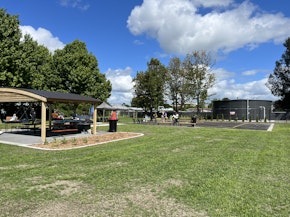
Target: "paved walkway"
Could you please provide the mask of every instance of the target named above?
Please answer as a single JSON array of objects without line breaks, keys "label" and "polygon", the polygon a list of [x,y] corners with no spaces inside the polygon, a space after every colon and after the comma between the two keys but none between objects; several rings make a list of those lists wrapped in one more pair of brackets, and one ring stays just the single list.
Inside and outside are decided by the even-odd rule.
[{"label": "paved walkway", "polygon": [[[25,147],[34,144],[41,144],[42,142],[40,132],[40,130],[36,130],[35,132],[32,130],[11,129],[5,129],[1,130],[0,128],[0,143],[21,146]],[[61,139],[65,138],[69,139],[70,138],[77,138],[86,137],[92,134],[84,133],[63,134],[51,134],[48,130],[47,135],[47,141],[50,142],[54,141],[56,139]],[[108,126],[108,123],[98,123],[97,126]],[[103,134],[108,132],[102,131],[97,131],[97,134]]]},{"label": "paved walkway", "polygon": [[7,144],[9,144],[21,146],[27,146],[33,144],[38,144],[42,143],[41,137],[39,136],[28,135],[16,133],[13,133],[16,131],[6,131],[0,135],[0,143]]},{"label": "paved walkway", "polygon": [[252,122],[226,122],[228,121],[221,122],[209,121],[205,121],[207,122],[203,122],[197,123],[197,126],[201,127],[205,127],[224,128],[230,128],[239,129],[256,130],[260,130],[271,131],[274,125],[274,123],[270,123]]},{"label": "paved walkway", "polygon": [[166,123],[158,122],[139,122],[142,124],[164,125],[167,126],[176,126],[191,127],[210,128],[208,127],[217,128],[227,128],[242,129],[255,130],[259,130],[272,131],[274,124],[275,123],[266,122],[268,123],[260,122],[252,122],[230,121],[232,122],[226,121],[218,121],[212,120],[214,121],[198,121],[193,127],[193,123],[181,121],[177,124],[175,124],[175,125],[170,122],[164,122]]},{"label": "paved walkway", "polygon": [[[22,131],[10,130],[12,131],[7,131],[2,133],[0,136],[0,143],[21,146],[25,147],[29,146],[33,144],[41,144],[42,142],[40,134],[40,131],[34,134],[33,131]],[[47,139],[48,142],[53,142],[56,138],[56,140],[66,138],[66,139],[87,137],[91,135],[92,134],[84,133],[63,134],[55,135],[49,135],[49,133],[48,132]],[[97,131],[97,135],[105,134],[109,132],[102,131]]]}]

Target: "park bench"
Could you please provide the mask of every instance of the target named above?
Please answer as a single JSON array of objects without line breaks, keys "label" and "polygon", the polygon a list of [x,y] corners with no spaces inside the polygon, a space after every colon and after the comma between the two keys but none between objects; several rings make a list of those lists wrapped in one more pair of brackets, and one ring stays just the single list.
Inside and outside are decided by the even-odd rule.
[{"label": "park bench", "polygon": [[66,129],[54,129],[50,131],[56,133],[71,132],[78,132],[78,129],[74,128],[68,128]]},{"label": "park bench", "polygon": [[23,123],[24,126],[21,126],[21,129],[33,130],[35,132],[37,128],[38,130],[38,125],[42,125],[41,124],[40,120],[36,120],[34,121],[30,121],[26,123]]},{"label": "park bench", "polygon": [[51,132],[58,133],[75,132],[80,132],[89,130],[91,126],[91,124],[86,121],[70,119],[66,119],[62,120],[57,120],[53,121],[53,127],[51,131]]}]

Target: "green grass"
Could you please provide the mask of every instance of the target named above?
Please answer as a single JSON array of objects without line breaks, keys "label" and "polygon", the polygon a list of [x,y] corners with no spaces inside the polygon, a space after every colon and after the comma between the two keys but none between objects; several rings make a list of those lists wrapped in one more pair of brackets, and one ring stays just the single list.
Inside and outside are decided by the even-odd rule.
[{"label": "green grass", "polygon": [[[99,216],[272,216],[290,216],[290,210],[290,124],[276,124],[272,132],[246,130],[180,127],[168,127],[132,124],[118,125],[118,131],[135,132],[145,133],[143,137],[79,149],[64,151],[42,151],[8,145],[0,144],[0,216],[47,216]],[[107,130],[107,127],[99,127],[98,130]]]}]

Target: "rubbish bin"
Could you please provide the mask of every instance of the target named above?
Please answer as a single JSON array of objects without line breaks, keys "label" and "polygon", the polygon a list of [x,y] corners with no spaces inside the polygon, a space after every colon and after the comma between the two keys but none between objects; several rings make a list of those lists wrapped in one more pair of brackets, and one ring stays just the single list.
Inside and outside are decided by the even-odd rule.
[{"label": "rubbish bin", "polygon": [[196,117],[192,117],[191,120],[193,128],[196,124]]},{"label": "rubbish bin", "polygon": [[117,132],[117,121],[119,120],[110,120],[109,118],[109,132]]}]

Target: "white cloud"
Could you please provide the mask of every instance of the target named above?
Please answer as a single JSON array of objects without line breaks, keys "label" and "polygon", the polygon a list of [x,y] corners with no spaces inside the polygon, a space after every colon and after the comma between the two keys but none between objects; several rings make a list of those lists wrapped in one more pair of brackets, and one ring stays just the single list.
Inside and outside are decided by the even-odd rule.
[{"label": "white cloud", "polygon": [[[121,104],[123,103],[130,104],[133,96],[132,90],[133,86],[131,73],[132,74],[132,68],[128,67],[124,69],[117,69],[115,70],[109,69],[105,72],[106,78],[110,80],[112,84],[112,88],[111,97],[107,100],[112,104]],[[43,45],[48,48],[52,53],[57,49],[62,49],[65,45],[58,38],[53,36],[50,31],[43,28],[38,28],[37,30],[30,26],[19,26],[23,34],[28,34],[41,45]]]},{"label": "white cloud", "polygon": [[205,0],[207,1],[201,0],[190,0],[196,5],[200,5],[204,7],[222,7],[227,6],[234,1],[230,0]]},{"label": "white cloud", "polygon": [[234,77],[235,75],[235,73],[233,72],[229,72],[222,68],[216,68],[218,69],[213,69],[212,72],[213,73],[215,74],[217,82],[218,81],[220,81],[225,79]]},{"label": "white cloud", "polygon": [[259,73],[269,73],[269,70],[265,70],[261,69],[263,70],[257,69],[252,69],[254,70],[249,70],[242,72],[242,75],[247,76],[251,76],[255,75]]},{"label": "white cloud", "polygon": [[238,83],[233,79],[225,79],[217,80],[216,84],[211,88],[209,90],[209,94],[213,94],[212,95],[211,99],[220,99],[224,98],[235,99],[252,99],[265,100],[265,99],[274,101],[278,99],[272,95],[270,90],[266,87],[267,77],[264,78],[256,81],[254,81],[245,83],[241,84],[242,83]]},{"label": "white cloud", "polygon": [[90,6],[90,5],[86,3],[85,4],[83,0],[59,0],[60,4],[61,5],[65,7],[68,7],[77,8],[84,11],[88,9]]},{"label": "white cloud", "polygon": [[[272,41],[279,43],[289,36],[290,32],[290,19],[279,13],[275,14],[267,13],[262,11],[255,5],[247,1],[237,4],[230,0],[224,1],[213,0],[209,1],[193,0],[144,0],[142,6],[137,6],[132,10],[127,22],[127,26],[133,35],[138,35],[145,34],[157,40],[165,52],[179,54],[186,54],[194,50],[204,50],[221,51],[226,53],[244,47],[250,49],[254,49],[261,43]],[[202,15],[203,8],[208,8],[212,11]]]},{"label": "white cloud", "polygon": [[249,76],[257,74],[259,71],[260,70],[246,70],[248,71],[244,71],[242,74],[242,75]]},{"label": "white cloud", "polygon": [[48,48],[51,52],[53,52],[57,49],[61,49],[65,46],[58,38],[53,36],[51,32],[43,28],[34,29],[32,26],[20,26],[20,30],[22,31],[22,35],[29,34],[34,40],[38,42],[38,44],[43,45]]},{"label": "white cloud", "polygon": [[145,43],[139,40],[134,40],[134,42],[132,42],[136,45],[143,45]]},{"label": "white cloud", "polygon": [[112,84],[112,89],[111,96],[108,100],[108,102],[114,105],[115,104],[120,104],[125,103],[130,105],[133,97],[133,87],[132,78],[134,78],[130,75],[134,72],[132,70],[129,66],[124,69],[120,69],[112,70],[114,69],[109,69],[105,72],[106,78],[110,80]]}]

